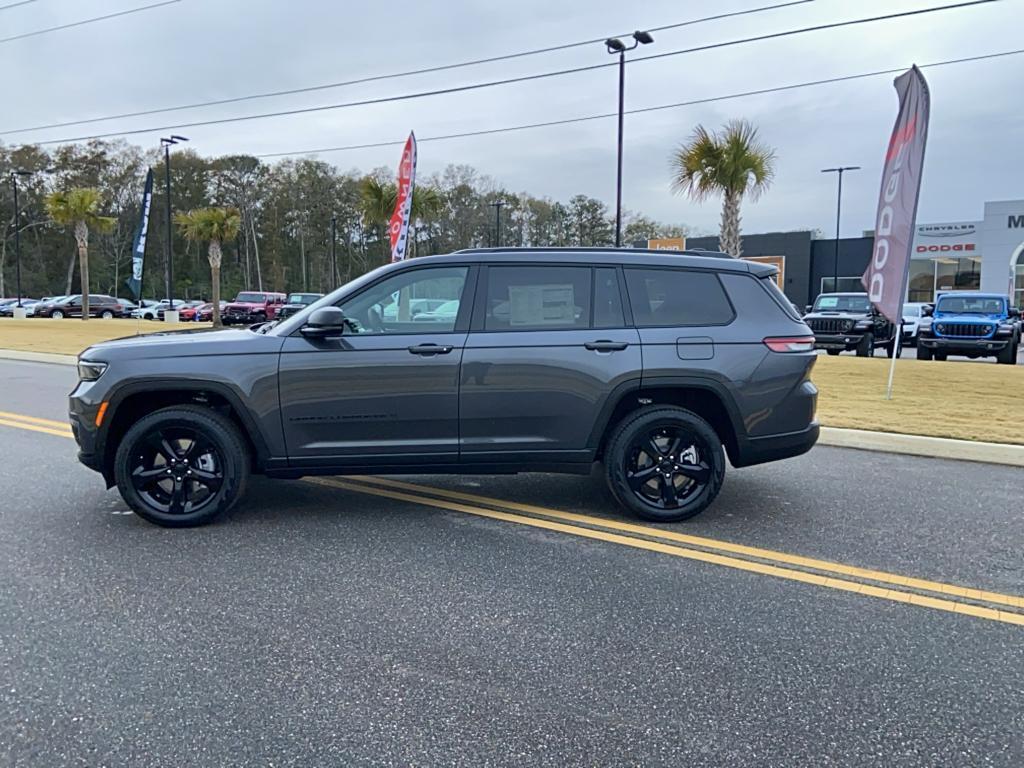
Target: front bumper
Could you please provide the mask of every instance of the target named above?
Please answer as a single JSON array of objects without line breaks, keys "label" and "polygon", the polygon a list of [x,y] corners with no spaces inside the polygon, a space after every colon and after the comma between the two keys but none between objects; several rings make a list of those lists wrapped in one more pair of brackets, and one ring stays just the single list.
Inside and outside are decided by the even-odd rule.
[{"label": "front bumper", "polygon": [[849,351],[855,349],[862,339],[865,334],[861,333],[852,332],[843,334],[815,334],[815,349],[829,349],[845,351]]},{"label": "front bumper", "polygon": [[925,349],[953,352],[961,352],[979,354],[986,354],[999,352],[1009,345],[1013,339],[1009,337],[994,337],[986,339],[955,338],[950,337],[920,336],[917,343]]},{"label": "front bumper", "polygon": [[222,314],[221,319],[225,325],[242,324],[251,324],[265,318],[262,314],[258,316],[252,312],[234,310],[234,311],[225,310]]}]

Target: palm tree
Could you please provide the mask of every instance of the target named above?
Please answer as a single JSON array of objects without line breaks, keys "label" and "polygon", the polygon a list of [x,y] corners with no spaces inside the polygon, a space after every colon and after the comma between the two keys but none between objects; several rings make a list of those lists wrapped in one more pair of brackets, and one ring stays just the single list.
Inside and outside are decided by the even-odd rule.
[{"label": "palm tree", "polygon": [[82,320],[86,322],[89,318],[89,287],[88,240],[90,229],[100,233],[110,232],[116,224],[116,218],[102,216],[98,213],[101,198],[99,190],[91,188],[75,188],[64,192],[54,192],[46,198],[46,207],[50,218],[59,225],[65,227],[72,227],[78,250],[81,284]]},{"label": "palm tree", "polygon": [[711,133],[699,124],[688,143],[680,146],[671,159],[673,173],[672,188],[678,194],[686,193],[694,201],[702,201],[713,195],[721,194],[723,198],[720,237],[720,249],[736,257],[741,256],[740,221],[740,202],[745,195],[754,201],[767,190],[774,175],[775,152],[770,148],[757,140],[757,129],[746,120],[732,120],[718,133]]},{"label": "palm tree", "polygon": [[[360,183],[360,206],[365,224],[377,228],[385,260],[389,251],[387,228],[397,201],[397,186],[387,183],[383,183],[373,176],[367,176]],[[415,186],[413,193],[410,218],[412,222],[435,215],[443,209],[443,200],[435,188],[424,186]]]},{"label": "palm tree", "polygon": [[234,240],[238,236],[241,226],[241,215],[238,209],[212,207],[177,214],[175,220],[185,237],[194,242],[208,241],[208,258],[211,270],[211,294],[213,323],[215,327],[221,327],[220,306],[220,273],[222,258],[222,242]]}]

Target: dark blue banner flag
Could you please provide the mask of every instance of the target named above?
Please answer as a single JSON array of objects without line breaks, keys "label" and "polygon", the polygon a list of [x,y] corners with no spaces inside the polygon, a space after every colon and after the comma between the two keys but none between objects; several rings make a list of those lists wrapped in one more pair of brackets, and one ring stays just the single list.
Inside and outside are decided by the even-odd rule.
[{"label": "dark blue banner flag", "polygon": [[143,197],[139,224],[134,241],[132,255],[132,276],[126,281],[126,285],[131,292],[135,301],[139,301],[141,297],[144,261],[153,188],[153,170],[149,169],[146,179]]}]

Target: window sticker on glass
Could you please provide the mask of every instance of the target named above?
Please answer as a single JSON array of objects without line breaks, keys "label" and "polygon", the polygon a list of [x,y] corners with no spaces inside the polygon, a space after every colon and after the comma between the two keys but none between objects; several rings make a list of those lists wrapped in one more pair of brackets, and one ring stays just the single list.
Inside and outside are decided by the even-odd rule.
[{"label": "window sticker on glass", "polygon": [[818,308],[821,309],[834,308],[838,306],[839,297],[820,297],[818,304]]},{"label": "window sticker on glass", "polygon": [[572,284],[555,284],[551,285],[509,286],[510,312],[510,325],[514,326],[533,325],[572,325],[575,320],[574,288]]}]

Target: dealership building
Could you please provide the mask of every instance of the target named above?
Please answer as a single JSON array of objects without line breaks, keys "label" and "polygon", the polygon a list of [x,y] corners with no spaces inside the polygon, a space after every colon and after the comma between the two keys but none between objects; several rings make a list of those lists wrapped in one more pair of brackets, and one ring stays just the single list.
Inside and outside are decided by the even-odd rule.
[{"label": "dealership building", "polygon": [[[1024,200],[985,202],[982,219],[920,224],[916,227],[907,295],[907,301],[932,302],[938,292],[952,290],[979,290],[1011,296],[1015,306],[1024,308]],[[835,239],[817,238],[809,231],[743,235],[743,258],[775,264],[779,267],[779,284],[792,302],[801,307],[812,302],[819,293],[833,291],[864,291],[860,279],[871,258],[874,240],[869,231],[861,238],[840,238],[837,259]],[[687,248],[719,249],[716,237],[687,237]],[[838,285],[833,278],[838,273]]]}]

